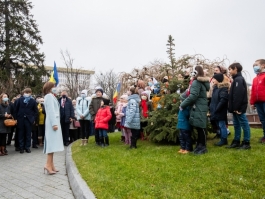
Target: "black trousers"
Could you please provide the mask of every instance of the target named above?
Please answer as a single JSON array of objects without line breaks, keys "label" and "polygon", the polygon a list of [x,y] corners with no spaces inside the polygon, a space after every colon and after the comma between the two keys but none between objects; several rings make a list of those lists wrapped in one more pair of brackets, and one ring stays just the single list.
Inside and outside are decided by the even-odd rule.
[{"label": "black trousers", "polygon": [[41,125],[38,125],[38,136],[42,137],[42,144],[44,142],[45,132],[45,124]]},{"label": "black trousers", "polygon": [[78,138],[78,129],[69,129],[70,141],[73,142],[77,140]]},{"label": "black trousers", "polygon": [[139,138],[140,134],[140,130],[136,129],[131,129],[132,137],[134,140],[140,139]]},{"label": "black trousers", "polygon": [[11,144],[12,139],[13,135],[14,130],[15,132],[15,126],[11,127],[11,129],[10,133],[7,134],[7,144]]},{"label": "black trousers", "polygon": [[38,126],[33,125],[32,130],[32,145],[34,146],[38,145]]},{"label": "black trousers", "polygon": [[2,146],[6,147],[6,140],[7,134],[5,133],[0,133],[0,146]]},{"label": "black trousers", "polygon": [[196,128],[197,132],[198,132],[197,145],[199,144],[203,144],[201,145],[206,146],[206,133],[205,129],[201,128]]},{"label": "black trousers", "polygon": [[100,142],[99,135],[99,130],[97,129],[95,129],[95,124],[93,121],[93,126],[95,137],[95,142],[98,143]]},{"label": "black trousers", "polygon": [[31,143],[31,139],[32,125],[29,120],[25,117],[24,118],[19,120],[18,123],[18,132],[19,146],[20,150],[26,149],[30,149]]},{"label": "black trousers", "polygon": [[70,123],[66,123],[63,121],[59,122],[61,123],[62,134],[63,138],[64,145],[65,145],[69,143],[69,131]]},{"label": "black trousers", "polygon": [[90,134],[90,120],[79,120],[81,129],[81,138],[84,139],[88,139]]}]

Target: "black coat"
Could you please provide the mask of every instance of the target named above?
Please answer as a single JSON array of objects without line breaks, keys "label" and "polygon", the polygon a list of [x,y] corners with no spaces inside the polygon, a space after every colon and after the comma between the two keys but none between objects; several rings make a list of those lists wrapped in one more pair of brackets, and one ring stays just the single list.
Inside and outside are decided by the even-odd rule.
[{"label": "black coat", "polygon": [[8,105],[6,105],[0,104],[0,133],[10,133],[11,129],[10,127],[6,127],[4,123],[4,120],[8,118],[5,117],[5,113],[10,114],[11,114],[10,106]]},{"label": "black coat", "polygon": [[72,101],[68,98],[66,96],[66,102],[65,100],[64,109],[61,105],[62,98],[59,98],[58,101],[60,105],[60,116],[61,120],[63,119],[65,123],[70,123],[70,118],[74,119],[75,117],[74,112],[74,108],[72,104]]},{"label": "black coat", "polygon": [[248,104],[248,103],[247,84],[246,84],[245,80],[241,74],[241,72],[237,73],[237,75],[233,76],[233,81],[230,88],[229,97],[229,101],[228,110],[231,114],[232,113],[235,111],[241,112],[242,113],[246,113],[246,111]]},{"label": "black coat", "polygon": [[227,83],[219,83],[218,86],[214,86],[211,101],[210,106],[211,120],[223,121],[225,120],[226,122],[227,118],[228,100],[228,92],[229,84]]},{"label": "black coat", "polygon": [[28,119],[31,124],[32,124],[37,121],[38,113],[37,105],[36,101],[32,98],[27,102],[29,103],[24,103],[24,97],[20,97],[20,98],[16,100],[14,105],[15,105],[14,117],[18,120],[18,123],[24,119],[24,116]]}]

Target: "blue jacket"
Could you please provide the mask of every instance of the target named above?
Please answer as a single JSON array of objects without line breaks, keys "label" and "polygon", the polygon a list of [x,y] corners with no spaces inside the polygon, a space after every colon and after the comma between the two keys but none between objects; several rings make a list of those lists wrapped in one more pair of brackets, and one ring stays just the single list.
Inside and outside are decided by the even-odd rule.
[{"label": "blue jacket", "polygon": [[75,118],[74,109],[73,104],[72,106],[72,101],[68,98],[66,96],[66,102],[65,100],[64,108],[62,108],[61,104],[62,98],[62,97],[58,99],[58,101],[60,105],[60,115],[61,121],[63,118],[65,123],[70,123],[70,118]]},{"label": "blue jacket", "polygon": [[187,107],[185,108],[181,111],[180,109],[178,115],[178,120],[177,129],[190,130],[191,130],[191,126],[189,122],[190,113],[190,109],[191,108]]},{"label": "blue jacket", "polygon": [[88,98],[77,98],[76,103],[77,120],[81,120],[80,115],[84,116],[84,119],[82,120],[91,120],[91,116],[89,112],[89,106],[91,102],[91,98],[87,97]]},{"label": "blue jacket", "polygon": [[[62,136],[62,132],[60,122],[60,104],[59,104],[57,99],[56,98],[53,94],[50,93],[45,95],[44,100],[44,105],[46,113],[45,126],[45,138],[43,150],[45,154],[61,151],[65,150],[64,149],[63,141]],[[56,125],[57,124],[58,128],[56,131],[52,129],[54,128],[52,127]]]},{"label": "blue jacket", "polygon": [[138,94],[133,94],[128,97],[128,103],[126,111],[125,125],[124,126],[131,129],[140,129],[140,112],[139,108],[140,98]]},{"label": "blue jacket", "polygon": [[38,114],[38,110],[36,101],[32,98],[27,102],[29,103],[24,103],[24,97],[21,97],[15,101],[14,117],[18,120],[18,124],[18,126],[20,122],[19,121],[21,121],[26,117],[32,125],[36,120],[37,122]]}]

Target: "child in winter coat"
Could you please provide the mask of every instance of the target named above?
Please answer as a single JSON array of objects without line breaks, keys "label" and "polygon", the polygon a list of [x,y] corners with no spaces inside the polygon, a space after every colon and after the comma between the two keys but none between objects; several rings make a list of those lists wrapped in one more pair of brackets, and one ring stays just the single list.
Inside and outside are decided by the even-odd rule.
[{"label": "child in winter coat", "polygon": [[129,97],[124,95],[124,101],[122,109],[122,113],[120,113],[121,117],[121,127],[123,130],[125,138],[125,144],[127,144],[131,145],[131,136],[132,136],[130,128],[128,128],[124,126],[126,117],[126,111],[128,102],[127,99]]},{"label": "child in winter coat", "polygon": [[221,140],[217,143],[214,145],[219,146],[227,145],[227,131],[226,124],[227,116],[228,100],[228,96],[229,82],[225,82],[224,80],[224,76],[222,73],[218,73],[213,76],[213,84],[214,84],[212,96],[210,106],[211,120],[216,122],[216,125],[219,127]]},{"label": "child in winter coat", "polygon": [[[189,123],[190,112],[190,108],[189,106],[181,110],[179,110],[178,116],[178,120],[177,129],[179,129],[179,133],[180,147],[181,147],[178,153],[186,154],[192,151],[193,151],[192,141],[191,134],[192,127],[191,126]],[[181,93],[180,98],[181,102],[185,100],[187,98],[188,90],[187,90],[182,94]]]},{"label": "child in winter coat", "polygon": [[[109,104],[109,100],[104,98],[101,101],[101,106],[98,111],[95,118],[95,127],[99,132],[99,139],[102,147],[107,146],[109,146],[109,139],[107,133],[109,126],[108,128],[108,123],[112,116],[110,110]],[[105,143],[104,141],[105,138]]]}]

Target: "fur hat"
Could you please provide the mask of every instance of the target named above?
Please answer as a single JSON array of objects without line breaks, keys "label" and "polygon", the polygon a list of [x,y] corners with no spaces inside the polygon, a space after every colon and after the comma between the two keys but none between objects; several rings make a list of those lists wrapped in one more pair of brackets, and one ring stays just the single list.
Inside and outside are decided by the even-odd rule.
[{"label": "fur hat", "polygon": [[216,74],[212,77],[215,79],[220,83],[223,82],[224,78],[224,75],[221,73],[217,73],[219,74]]}]

